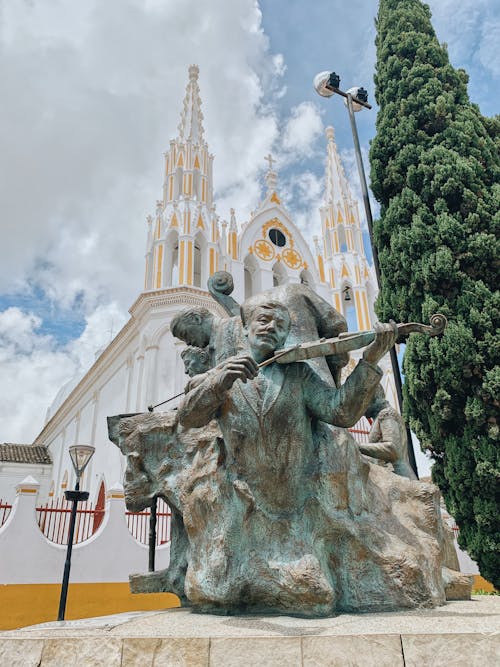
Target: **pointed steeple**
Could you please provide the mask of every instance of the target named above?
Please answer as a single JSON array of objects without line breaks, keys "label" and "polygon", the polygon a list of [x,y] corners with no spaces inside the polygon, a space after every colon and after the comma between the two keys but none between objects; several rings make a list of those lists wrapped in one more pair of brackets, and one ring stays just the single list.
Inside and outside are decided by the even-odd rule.
[{"label": "pointed steeple", "polygon": [[203,119],[198,81],[199,68],[193,64],[189,68],[189,79],[183,104],[177,138],[170,141],[169,148],[165,154],[163,199],[158,203],[154,225],[148,237],[145,286],[147,290],[168,288],[177,285],[204,287],[209,276],[223,264],[227,248],[221,241],[218,219],[213,203],[213,180],[212,176],[213,158],[204,139]]},{"label": "pointed steeple", "polygon": [[373,290],[366,266],[361,223],[357,202],[353,199],[335,143],[335,136],[333,127],[328,127],[326,131],[327,145],[327,155],[325,175],[325,194],[324,203],[320,210],[322,229],[322,249],[317,243],[317,260],[320,274],[330,286],[333,304],[347,319],[350,330],[363,330],[370,326],[373,313],[368,306],[368,289]]},{"label": "pointed steeple", "polygon": [[204,140],[203,133],[204,132],[202,123],[203,119],[203,115],[201,111],[201,102],[198,81],[199,69],[197,65],[191,65],[189,68],[189,81],[186,89],[180,123],[178,127],[179,133],[179,139],[182,141],[190,140],[193,144],[202,144]]},{"label": "pointed steeple", "polygon": [[337,204],[343,201],[350,202],[352,198],[341,161],[336,147],[334,128],[330,126],[326,128],[325,133],[328,141],[327,148],[327,160],[325,174],[326,187],[325,196],[325,205]]}]

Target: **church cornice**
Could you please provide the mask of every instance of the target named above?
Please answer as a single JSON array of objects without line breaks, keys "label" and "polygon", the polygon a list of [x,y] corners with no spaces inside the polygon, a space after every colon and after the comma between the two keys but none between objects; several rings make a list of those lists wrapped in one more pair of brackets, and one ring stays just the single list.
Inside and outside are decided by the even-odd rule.
[{"label": "church cornice", "polygon": [[130,308],[129,311],[133,318],[141,319],[147,311],[173,305],[208,307],[215,312],[223,317],[228,315],[213,299],[208,291],[201,288],[185,286],[175,287],[142,292]]}]

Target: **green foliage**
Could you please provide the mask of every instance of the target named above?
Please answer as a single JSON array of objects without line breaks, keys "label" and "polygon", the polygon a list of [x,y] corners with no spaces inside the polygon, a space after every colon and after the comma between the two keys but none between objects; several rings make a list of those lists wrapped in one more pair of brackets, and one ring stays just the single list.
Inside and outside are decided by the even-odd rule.
[{"label": "green foliage", "polygon": [[376,98],[380,108],[377,119],[377,133],[370,150],[372,189],[381,206],[381,218],[373,225],[383,283],[376,307],[381,320],[426,321],[434,311],[447,315],[450,324],[440,340],[414,335],[408,343],[404,362],[405,378],[405,415],[422,444],[434,459],[433,477],[442,490],[448,508],[460,527],[460,543],[477,561],[484,577],[499,587],[500,561],[498,493],[500,477],[498,412],[500,391],[499,349],[500,297],[498,290],[500,253],[500,118],[484,118],[467,96],[467,74],[450,66],[446,48],[438,43],[431,24],[429,8],[418,0],[381,0],[377,22]]}]

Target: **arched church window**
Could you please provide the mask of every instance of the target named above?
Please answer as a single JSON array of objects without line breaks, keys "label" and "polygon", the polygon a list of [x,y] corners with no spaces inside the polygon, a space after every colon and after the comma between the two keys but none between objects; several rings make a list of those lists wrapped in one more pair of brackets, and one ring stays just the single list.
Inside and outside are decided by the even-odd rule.
[{"label": "arched church window", "polygon": [[358,325],[356,309],[354,301],[352,288],[349,284],[345,284],[342,289],[341,295],[342,299],[343,313],[347,321],[348,331],[358,331]]},{"label": "arched church window", "polygon": [[284,247],[286,244],[286,238],[282,231],[276,228],[271,228],[268,233],[269,238],[274,245],[280,247]]},{"label": "arched church window", "polygon": [[196,201],[201,199],[201,189],[200,185],[201,181],[200,176],[200,170],[196,168],[193,171],[193,197]]},{"label": "arched church window", "polygon": [[179,285],[179,249],[177,244],[174,248],[172,252],[172,266],[171,281],[171,285],[175,287]]},{"label": "arched church window", "polygon": [[345,230],[343,225],[339,225],[338,230],[339,242],[339,246],[340,252],[347,252],[347,243]]},{"label": "arched church window", "polygon": [[195,244],[194,249],[194,271],[193,282],[194,286],[201,287],[202,263],[200,246],[197,244]]}]

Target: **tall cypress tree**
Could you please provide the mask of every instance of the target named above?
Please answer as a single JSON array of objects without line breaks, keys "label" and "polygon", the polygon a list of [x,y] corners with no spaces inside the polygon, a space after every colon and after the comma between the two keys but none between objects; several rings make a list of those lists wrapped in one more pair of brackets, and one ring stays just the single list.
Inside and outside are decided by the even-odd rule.
[{"label": "tall cypress tree", "polygon": [[405,356],[405,414],[422,445],[434,457],[433,478],[440,487],[449,510],[460,526],[459,542],[478,563],[483,576],[499,586],[500,582],[498,489],[500,480],[498,411],[500,390],[499,349],[499,288],[500,120],[481,117],[478,107],[468,100],[466,72],[451,67],[446,48],[435,39],[429,7],[418,0],[380,0],[377,28],[376,98],[380,108],[377,119],[377,133],[370,150],[372,189],[381,206],[381,218],[373,225],[383,283],[376,307],[381,320],[426,321],[432,313],[441,312],[448,317],[449,325],[442,338],[410,337]]}]

